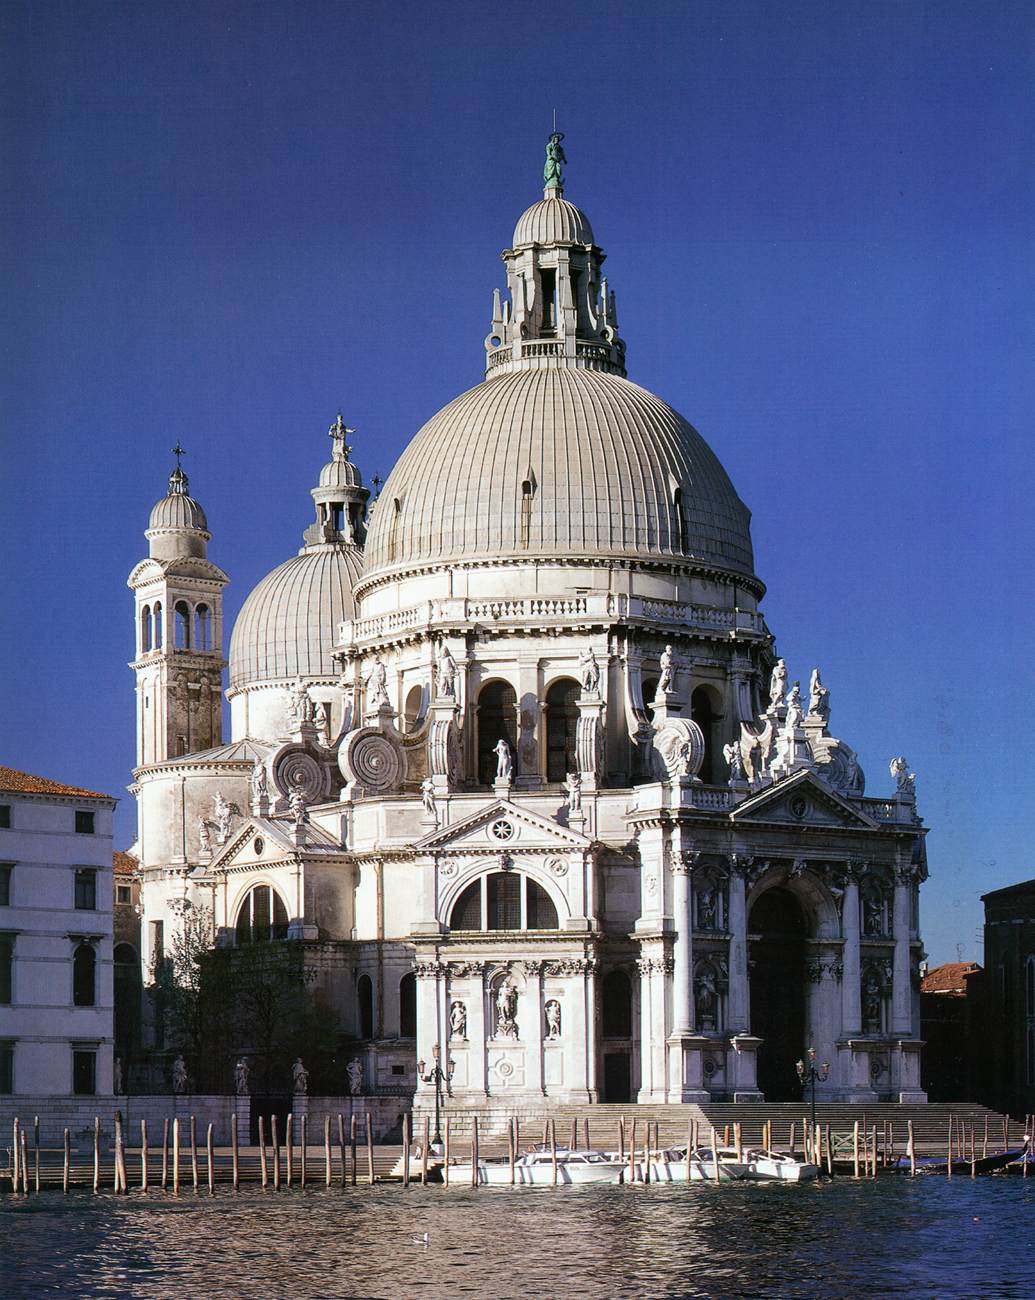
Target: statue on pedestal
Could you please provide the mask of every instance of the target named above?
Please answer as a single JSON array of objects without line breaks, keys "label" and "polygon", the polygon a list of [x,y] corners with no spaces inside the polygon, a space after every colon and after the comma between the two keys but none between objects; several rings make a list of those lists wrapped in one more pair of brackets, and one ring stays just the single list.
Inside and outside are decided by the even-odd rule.
[{"label": "statue on pedestal", "polygon": [[363,1083],[363,1066],[360,1058],[353,1058],[347,1063],[346,1072],[348,1080],[349,1094],[353,1096],[361,1095]]},{"label": "statue on pedestal", "polygon": [[561,1036],[561,1005],[557,999],[549,999],[545,1005],[546,1035],[547,1040],[558,1040]]},{"label": "statue on pedestal", "polygon": [[746,775],[740,745],[732,741],[723,747],[723,755],[728,765],[729,771],[729,781],[731,785],[746,781]]},{"label": "statue on pedestal", "polygon": [[518,1035],[517,1026],[515,1018],[517,1006],[517,990],[510,980],[506,979],[499,987],[496,998],[496,1014],[497,1020],[495,1032],[495,1037],[516,1039]]},{"label": "statue on pedestal", "polygon": [[780,657],[774,666],[771,676],[769,696],[770,696],[770,710],[778,707],[782,701],[786,689],[787,675],[785,660]]},{"label": "statue on pedestal", "polygon": [[567,801],[569,814],[579,815],[582,811],[582,781],[580,773],[574,772],[568,775],[566,783],[563,787],[567,793]]},{"label": "statue on pedestal", "polygon": [[450,1008],[450,1036],[455,1039],[466,1040],[467,1036],[467,1015],[465,1003],[459,1001],[453,1001]]},{"label": "statue on pedestal", "polygon": [[800,692],[800,682],[795,680],[787,697],[786,706],[787,710],[784,728],[787,733],[793,732],[801,726],[803,719],[803,713]]},{"label": "statue on pedestal", "polygon": [[245,1058],[241,1058],[237,1061],[234,1072],[235,1090],[237,1096],[242,1097],[249,1095],[249,1067]]},{"label": "statue on pedestal", "polygon": [[379,655],[375,657],[370,673],[366,680],[367,696],[367,709],[374,710],[389,705],[389,700],[387,688],[387,671]]},{"label": "statue on pedestal", "polygon": [[303,1096],[308,1094],[309,1075],[302,1062],[299,1056],[295,1061],[292,1068],[292,1091],[295,1096]]},{"label": "statue on pedestal", "polygon": [[810,680],[810,690],[808,716],[822,719],[824,723],[828,721],[830,713],[829,690],[821,682],[819,667],[813,669]]},{"label": "statue on pedestal", "polygon": [[268,780],[265,765],[257,760],[252,770],[251,781],[251,795],[253,804],[258,804],[268,796]]},{"label": "statue on pedestal", "polygon": [[900,796],[907,798],[915,798],[915,790],[916,774],[908,771],[908,762],[904,756],[893,758],[890,764],[890,772],[896,782],[897,791]]},{"label": "statue on pedestal", "polygon": [[513,762],[509,745],[505,739],[501,738],[494,748],[497,758],[497,766],[496,781],[509,783],[512,779],[513,773]]},{"label": "statue on pedestal", "polygon": [[188,1077],[186,1064],[182,1055],[178,1055],[173,1062],[172,1071],[172,1083],[173,1093],[177,1095],[185,1094],[188,1089]]},{"label": "statue on pedestal", "polygon": [[435,788],[433,778],[429,776],[423,779],[421,783],[421,794],[423,810],[429,817],[436,817]]},{"label": "statue on pedestal", "polygon": [[580,655],[581,689],[584,694],[597,694],[599,690],[600,674],[599,666],[591,647]]},{"label": "statue on pedestal", "polygon": [[438,666],[438,697],[453,699],[456,695],[457,665],[451,654],[447,645],[443,641]]},{"label": "statue on pedestal", "polygon": [[672,645],[667,645],[659,660],[660,675],[656,690],[656,698],[662,698],[665,694],[675,690],[676,663]]}]

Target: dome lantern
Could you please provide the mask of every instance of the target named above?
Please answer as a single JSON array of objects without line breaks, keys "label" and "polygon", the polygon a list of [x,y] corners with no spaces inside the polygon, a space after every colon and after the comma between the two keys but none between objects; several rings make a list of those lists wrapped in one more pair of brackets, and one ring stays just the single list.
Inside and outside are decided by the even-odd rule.
[{"label": "dome lantern", "polygon": [[509,277],[506,300],[495,290],[490,332],[485,341],[487,379],[522,369],[536,369],[559,365],[625,375],[625,345],[617,333],[615,297],[601,271],[606,256],[596,243],[590,221],[584,212],[564,197],[561,164],[567,161],[560,143],[564,136],[554,130],[547,145],[543,197],[525,211],[516,224],[511,247],[502,253]]},{"label": "dome lantern", "polygon": [[205,513],[199,502],[190,495],[188,478],[182,467],[181,457],[186,453],[178,441],[172,450],[177,459],[176,467],[170,475],[167,494],[156,503],[151,512],[145,535],[149,542],[149,553],[152,558],[168,560],[191,557],[205,558],[210,535]]},{"label": "dome lantern", "polygon": [[306,531],[304,539],[308,545],[324,542],[341,542],[348,545],[362,545],[365,535],[366,503],[371,493],[363,485],[358,467],[349,460],[351,449],[345,438],[356,430],[347,427],[340,411],[327,432],[332,441],[332,458],[322,469],[318,485],[311,490],[317,513],[316,522]]}]

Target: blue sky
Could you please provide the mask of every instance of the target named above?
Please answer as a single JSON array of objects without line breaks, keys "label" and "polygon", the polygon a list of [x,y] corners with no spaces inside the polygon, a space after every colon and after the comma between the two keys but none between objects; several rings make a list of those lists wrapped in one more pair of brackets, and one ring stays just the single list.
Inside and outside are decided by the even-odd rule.
[{"label": "blue sky", "polygon": [[932,870],[922,906],[933,959],[979,958],[980,892],[1033,875],[1028,745],[1016,741],[1032,705],[1032,458],[1035,9],[1024,3],[598,3],[583,12],[552,5],[297,3],[8,3],[0,8],[2,148],[2,572],[3,761],[121,795],[119,843],[132,840],[135,814],[125,790],[133,760],[132,601],[124,579],[144,551],[147,512],[164,490],[177,438],[214,535],[209,554],[230,573],[227,627],[254,582],[298,547],[333,413],[344,409],[364,475],[385,474],[411,435],[449,398],[479,380],[491,298],[516,216],[539,195],[542,148],[555,106],[569,158],[567,194],[589,212],[616,291],[632,378],[668,399],[709,439],[751,510],[758,571],[770,588],[764,608],[794,677],[820,664],[831,690],[833,730],[859,750],[871,794],[891,790],[887,760],[903,752],[916,770]]}]

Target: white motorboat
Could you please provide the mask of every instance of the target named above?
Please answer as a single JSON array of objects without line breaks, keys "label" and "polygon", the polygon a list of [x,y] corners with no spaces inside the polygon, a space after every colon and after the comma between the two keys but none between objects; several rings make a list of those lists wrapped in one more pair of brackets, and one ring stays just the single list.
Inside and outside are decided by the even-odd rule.
[{"label": "white motorboat", "polygon": [[[687,1162],[687,1149],[677,1147],[651,1153],[647,1166],[650,1182],[665,1183],[716,1182],[715,1162],[711,1148],[694,1148]],[[747,1177],[747,1167],[722,1159],[720,1154],[718,1180],[723,1182]],[[640,1155],[634,1158],[635,1182],[644,1182],[644,1160]]]},{"label": "white motorboat", "polygon": [[816,1164],[799,1161],[790,1155],[760,1148],[743,1148],[739,1154],[735,1148],[718,1148],[720,1166],[726,1163],[742,1165],[745,1170],[744,1177],[749,1179],[796,1182],[811,1180],[819,1177],[820,1169]]},{"label": "white motorboat", "polygon": [[[576,1151],[559,1148],[556,1152],[556,1181],[558,1185],[598,1183],[618,1183],[626,1169],[623,1163],[603,1152],[587,1150]],[[518,1157],[514,1164],[514,1184],[519,1185],[551,1185],[554,1180],[554,1157],[550,1151],[534,1150]],[[510,1185],[511,1179],[509,1159],[480,1159],[477,1168],[477,1182],[483,1185]],[[471,1186],[473,1166],[469,1163],[450,1164],[448,1173],[451,1186]]]}]

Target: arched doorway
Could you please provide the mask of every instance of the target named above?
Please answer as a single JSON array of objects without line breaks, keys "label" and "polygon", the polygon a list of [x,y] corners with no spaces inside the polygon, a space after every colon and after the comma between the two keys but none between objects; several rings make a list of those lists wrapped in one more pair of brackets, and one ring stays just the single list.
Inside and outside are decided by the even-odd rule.
[{"label": "arched doorway", "polygon": [[748,930],[752,937],[750,975],[751,1032],[763,1040],[758,1053],[757,1084],[767,1101],[792,1101],[801,1097],[801,1089],[795,1066],[805,1051],[805,960],[807,924],[798,899],[788,889],[774,888],[763,893],[750,910]]},{"label": "arched doorway", "polygon": [[600,986],[600,1012],[603,1064],[603,1101],[614,1103],[624,1103],[632,1100],[632,1064],[633,1010],[632,987],[629,977],[623,970],[614,969],[604,976]]}]

